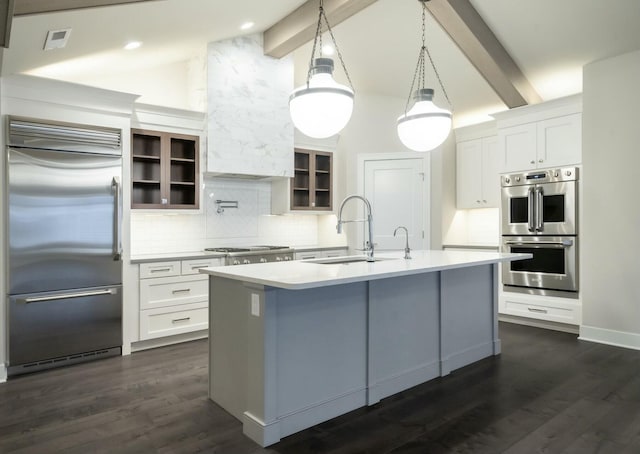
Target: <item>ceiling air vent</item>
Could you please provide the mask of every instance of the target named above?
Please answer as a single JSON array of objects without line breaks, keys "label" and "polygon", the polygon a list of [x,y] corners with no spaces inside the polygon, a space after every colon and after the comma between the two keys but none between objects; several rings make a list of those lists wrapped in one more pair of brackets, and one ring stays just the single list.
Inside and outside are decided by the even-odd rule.
[{"label": "ceiling air vent", "polygon": [[69,36],[71,32],[71,28],[67,28],[69,29],[53,30],[48,31],[46,39],[44,45],[44,50],[48,50],[62,48],[66,46]]}]

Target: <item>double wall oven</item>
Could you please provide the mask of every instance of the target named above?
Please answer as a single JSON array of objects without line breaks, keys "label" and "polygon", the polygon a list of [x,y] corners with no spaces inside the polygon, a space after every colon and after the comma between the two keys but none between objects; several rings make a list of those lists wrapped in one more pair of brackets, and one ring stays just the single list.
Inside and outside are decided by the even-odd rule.
[{"label": "double wall oven", "polygon": [[507,252],[533,254],[531,259],[511,262],[503,266],[502,279],[505,290],[518,291],[535,294],[550,294],[559,296],[576,297],[579,289],[578,272],[578,168],[565,168],[540,170],[524,173],[504,175],[501,178],[502,194],[502,251]]}]

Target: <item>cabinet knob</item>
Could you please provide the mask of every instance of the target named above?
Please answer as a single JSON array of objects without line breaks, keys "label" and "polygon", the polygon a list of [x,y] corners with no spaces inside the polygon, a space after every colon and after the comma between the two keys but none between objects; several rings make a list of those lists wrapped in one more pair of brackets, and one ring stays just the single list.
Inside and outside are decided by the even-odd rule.
[{"label": "cabinet knob", "polygon": [[480,200],[476,200],[476,203],[480,204]]},{"label": "cabinet knob", "polygon": [[481,201],[486,204],[488,202],[485,200]]},{"label": "cabinet knob", "polygon": [[538,159],[540,160],[537,162],[542,163],[544,162],[543,159]]},{"label": "cabinet knob", "polygon": [[164,204],[168,204],[168,199],[164,198],[161,199],[161,204],[166,205]]},{"label": "cabinet knob", "polygon": [[530,160],[530,164],[535,164],[535,160],[532,160],[531,162]]}]

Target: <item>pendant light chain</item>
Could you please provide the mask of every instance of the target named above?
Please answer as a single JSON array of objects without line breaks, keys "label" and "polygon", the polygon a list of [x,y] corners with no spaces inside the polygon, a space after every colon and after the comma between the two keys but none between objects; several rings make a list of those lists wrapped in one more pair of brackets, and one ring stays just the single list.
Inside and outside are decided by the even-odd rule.
[{"label": "pendant light chain", "polygon": [[319,48],[318,52],[321,57],[322,49],[322,20],[324,19],[325,24],[331,38],[334,47],[351,89],[355,92],[352,82],[341,53],[334,36],[323,6],[323,0],[319,0],[319,14],[315,37],[311,55],[311,60],[307,76],[307,86],[308,86],[317,49]]},{"label": "pendant light chain", "polygon": [[[424,52],[426,52],[439,84],[448,103],[453,112],[453,107],[439,75],[429,51],[425,43],[425,22],[426,2],[422,2],[422,6],[423,12],[422,10],[423,32],[423,44]],[[424,58],[423,63],[424,65]]]},{"label": "pendant light chain", "polygon": [[425,54],[428,58],[444,95],[452,111],[452,105],[434,63],[427,46],[426,45],[426,1],[430,0],[419,0],[422,5],[422,46],[419,52],[419,56],[406,105],[405,106],[405,114],[407,113],[411,101],[411,97],[414,92],[414,88],[417,80],[419,90],[425,88],[426,83]]},{"label": "pendant light chain", "polygon": [[323,0],[320,0],[319,12],[318,21],[315,34],[315,37],[312,49],[308,70],[306,82],[307,87],[309,86],[309,82],[311,77],[312,70],[314,65],[314,61],[316,53],[316,49],[319,37],[321,39],[321,21],[323,14]]},{"label": "pendant light chain", "polygon": [[421,74],[422,76],[421,81],[421,85],[417,88],[425,88],[426,83],[425,82],[426,75],[425,64],[425,60],[424,56],[425,52],[428,52],[426,46],[426,10],[425,3],[422,3],[422,45],[420,53],[421,57],[419,61],[421,62]]}]

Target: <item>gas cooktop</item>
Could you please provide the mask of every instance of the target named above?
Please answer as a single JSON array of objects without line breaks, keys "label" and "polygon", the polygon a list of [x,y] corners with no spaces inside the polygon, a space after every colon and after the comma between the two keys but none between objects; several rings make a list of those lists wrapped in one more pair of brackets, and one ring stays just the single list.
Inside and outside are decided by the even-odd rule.
[{"label": "gas cooktop", "polygon": [[236,265],[256,263],[262,263],[286,261],[294,260],[294,250],[287,246],[259,245],[258,246],[240,247],[225,247],[205,248],[206,251],[218,252],[226,254],[225,261],[225,265]]}]

